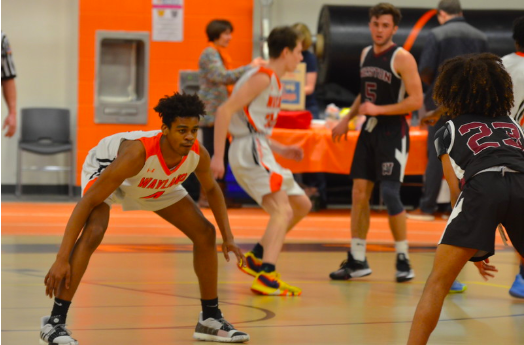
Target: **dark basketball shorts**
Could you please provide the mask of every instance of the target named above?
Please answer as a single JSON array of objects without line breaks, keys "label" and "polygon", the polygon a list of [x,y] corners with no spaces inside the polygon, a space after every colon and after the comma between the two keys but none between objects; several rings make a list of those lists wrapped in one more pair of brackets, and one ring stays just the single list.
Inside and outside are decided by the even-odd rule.
[{"label": "dark basketball shorts", "polygon": [[477,249],[477,253],[469,261],[482,261],[495,253],[495,239],[498,223],[503,225],[513,245],[520,255],[524,257],[524,173],[511,173],[507,172],[503,175],[499,172],[483,172],[471,178],[464,187],[451,214],[439,244],[445,244],[462,247]]},{"label": "dark basketball shorts", "polygon": [[[369,180],[374,182],[383,180],[398,181],[403,181],[410,143],[409,136],[409,128],[404,116],[386,116],[374,117],[368,116],[363,126],[358,139],[351,168],[350,177],[353,179],[362,179]],[[376,120],[376,126],[372,125]]]}]

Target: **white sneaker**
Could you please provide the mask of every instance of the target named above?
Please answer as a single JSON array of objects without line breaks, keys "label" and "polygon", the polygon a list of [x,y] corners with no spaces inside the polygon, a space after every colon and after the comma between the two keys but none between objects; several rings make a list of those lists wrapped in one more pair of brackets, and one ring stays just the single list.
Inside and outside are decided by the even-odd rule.
[{"label": "white sneaker", "polygon": [[432,214],[427,213],[423,212],[419,209],[416,209],[416,210],[409,212],[406,213],[407,218],[410,219],[422,221],[431,221],[435,220],[435,216]]},{"label": "white sneaker", "polygon": [[250,340],[249,335],[236,329],[222,317],[220,319],[210,318],[202,321],[203,313],[200,311],[198,323],[197,323],[193,337],[198,340],[207,341],[223,342],[238,343],[242,343]]},{"label": "white sneaker", "polygon": [[58,324],[54,326],[48,323],[50,316],[45,316],[41,318],[40,344],[45,345],[49,344],[54,345],[54,344],[67,345],[78,345],[78,341],[71,337],[72,332],[65,327],[65,324]]}]

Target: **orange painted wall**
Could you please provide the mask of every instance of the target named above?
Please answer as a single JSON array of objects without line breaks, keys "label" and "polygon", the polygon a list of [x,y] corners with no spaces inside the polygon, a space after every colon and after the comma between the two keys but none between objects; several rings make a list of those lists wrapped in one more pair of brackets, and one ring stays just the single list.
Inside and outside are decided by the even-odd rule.
[{"label": "orange painted wall", "polygon": [[152,0],[127,0],[122,2],[101,0],[81,0],[79,12],[79,70],[78,93],[77,162],[77,185],[79,185],[82,165],[89,150],[93,147],[104,137],[119,132],[138,130],[154,130],[160,128],[161,122],[153,109],[159,99],[178,90],[178,71],[189,69],[194,70],[198,69],[198,59],[202,51],[208,45],[205,30],[207,23],[213,19],[229,19],[234,26],[233,39],[228,49],[234,61],[234,68],[251,62],[252,48],[253,2],[246,0],[229,0],[225,2],[216,0],[184,0],[184,42],[152,42],[150,37],[150,47],[148,123],[144,125],[114,124],[94,124],[95,48],[96,30],[143,31],[152,32]]}]

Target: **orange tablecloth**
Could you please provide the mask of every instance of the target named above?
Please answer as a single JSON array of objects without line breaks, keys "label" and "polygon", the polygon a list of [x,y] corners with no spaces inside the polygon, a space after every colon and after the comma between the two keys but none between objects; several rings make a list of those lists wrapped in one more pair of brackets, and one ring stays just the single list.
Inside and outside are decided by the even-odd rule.
[{"label": "orange tablecloth", "polygon": [[[357,139],[360,131],[348,131],[348,141],[343,140],[339,143],[334,143],[331,138],[331,130],[324,128],[312,128],[305,130],[288,129],[274,128],[271,138],[280,143],[287,145],[300,145],[304,150],[304,159],[298,162],[275,155],[276,159],[279,164],[295,173],[316,172],[322,172],[342,174],[349,174]],[[410,130],[410,149],[405,174],[408,175],[423,175],[427,162],[427,131],[413,126]]]}]

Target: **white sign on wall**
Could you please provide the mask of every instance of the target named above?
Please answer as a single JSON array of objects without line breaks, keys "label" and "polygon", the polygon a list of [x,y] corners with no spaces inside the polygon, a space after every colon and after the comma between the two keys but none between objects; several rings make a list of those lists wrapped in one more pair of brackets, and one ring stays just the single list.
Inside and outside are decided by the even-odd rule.
[{"label": "white sign on wall", "polygon": [[183,0],[152,0],[152,41],[160,41],[179,42],[183,41]]}]

